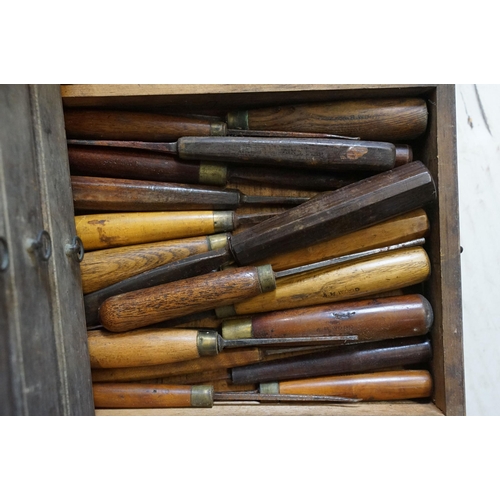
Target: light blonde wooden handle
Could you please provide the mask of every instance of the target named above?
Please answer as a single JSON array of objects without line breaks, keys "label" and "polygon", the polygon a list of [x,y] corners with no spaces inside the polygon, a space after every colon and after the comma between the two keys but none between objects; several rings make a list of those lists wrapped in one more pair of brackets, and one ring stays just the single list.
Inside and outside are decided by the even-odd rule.
[{"label": "light blonde wooden handle", "polygon": [[140,212],[83,215],[75,216],[76,231],[83,243],[85,251],[139,244],[206,235],[233,230],[233,212],[195,211],[174,211],[172,212]]},{"label": "light blonde wooden handle", "polygon": [[278,279],[275,290],[247,300],[234,304],[232,308],[221,308],[216,310],[218,316],[245,315],[277,310],[281,310],[352,299],[410,286],[423,282],[430,274],[430,261],[424,249],[420,247],[398,250],[356,261],[330,267],[326,269]]},{"label": "light blonde wooden handle", "polygon": [[141,329],[119,334],[111,334],[103,330],[88,331],[88,344],[91,368],[110,368],[148,366],[179,362],[199,358],[200,354],[197,347],[198,329],[155,329]]},{"label": "light blonde wooden handle", "polygon": [[420,238],[426,236],[430,227],[428,218],[424,209],[418,209],[400,216],[392,218],[382,223],[316,244],[311,245],[305,248],[278,255],[257,263],[255,265],[271,264],[275,271],[297,267],[319,261],[396,244]]},{"label": "light blonde wooden handle", "polygon": [[425,370],[394,370],[394,371],[312,378],[292,381],[284,381],[279,383],[279,394],[303,394],[324,395],[346,397],[371,401],[379,401],[400,400],[431,397],[432,391],[432,378],[429,372]]},{"label": "light blonde wooden handle", "polygon": [[[227,245],[227,233],[215,235],[187,238],[137,245],[91,251],[86,253],[80,265],[83,293],[87,294],[114,284],[141,273],[168,263],[197,254],[203,253]],[[219,242],[220,245],[212,244],[211,241]]]}]

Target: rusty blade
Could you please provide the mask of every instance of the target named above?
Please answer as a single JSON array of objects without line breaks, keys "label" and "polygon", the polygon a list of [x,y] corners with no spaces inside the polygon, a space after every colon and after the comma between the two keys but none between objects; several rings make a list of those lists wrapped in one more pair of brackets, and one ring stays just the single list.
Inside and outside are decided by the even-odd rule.
[{"label": "rusty blade", "polygon": [[348,403],[350,404],[360,402],[361,399],[348,398],[342,397],[299,394],[268,394],[253,392],[224,392],[220,393],[214,393],[214,401],[242,401],[265,402],[297,402],[320,403],[335,403],[339,404]]},{"label": "rusty blade", "polygon": [[177,142],[154,142],[132,141],[106,140],[91,140],[69,139],[67,141],[67,145],[93,146],[104,147],[110,147],[132,149],[138,149],[151,151],[170,154],[177,154],[178,151],[177,146]]}]

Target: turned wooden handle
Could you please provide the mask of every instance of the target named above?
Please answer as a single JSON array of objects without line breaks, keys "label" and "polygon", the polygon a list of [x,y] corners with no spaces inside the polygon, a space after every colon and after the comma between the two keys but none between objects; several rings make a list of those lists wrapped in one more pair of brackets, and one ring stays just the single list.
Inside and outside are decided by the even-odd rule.
[{"label": "turned wooden handle", "polygon": [[130,383],[93,383],[93,390],[94,403],[96,408],[177,408],[200,407],[211,407],[213,403],[213,388],[209,386],[195,386],[160,384]]},{"label": "turned wooden handle", "polygon": [[255,263],[255,265],[271,264],[275,271],[294,268],[315,262],[350,254],[392,245],[424,237],[428,234],[430,227],[428,217],[423,209],[417,209],[407,213],[369,227],[356,231],[296,250],[276,255]]},{"label": "turned wooden handle", "polygon": [[268,392],[274,392],[275,386],[280,394],[305,394],[338,396],[359,399],[366,401],[379,401],[402,400],[431,397],[433,385],[431,374],[426,370],[395,370],[382,372],[331,376],[280,382],[276,384],[268,383],[264,389],[261,385],[261,390]]},{"label": "turned wooden handle", "polygon": [[239,265],[245,265],[263,260],[277,254],[296,250],[359,230],[419,208],[435,200],[436,194],[435,184],[427,168],[420,162],[416,161],[370,177],[331,192],[319,194],[310,200],[279,215],[234,235],[231,241],[232,252]]},{"label": "turned wooden handle", "polygon": [[177,239],[153,243],[112,248],[87,252],[80,265],[83,293],[87,294],[114,284],[131,277],[171,262],[219,248],[226,248],[228,243],[228,233],[221,233],[216,235]]},{"label": "turned wooden handle", "polygon": [[215,211],[174,211],[172,212],[139,212],[84,215],[75,216],[75,222],[77,234],[81,239],[86,251],[123,246],[205,235],[233,230],[233,212]]},{"label": "turned wooden handle", "polygon": [[187,210],[221,210],[236,209],[242,202],[241,194],[238,190],[194,185],[138,180],[83,176],[72,176],[71,180],[74,205],[75,209],[99,211],[114,211],[121,212],[126,211]]},{"label": "turned wooden handle", "polygon": [[339,139],[319,139],[240,137],[183,137],[178,140],[178,154],[181,159],[192,160],[202,160],[220,162],[246,162],[279,166],[324,169],[338,171],[385,171],[394,167],[396,160],[396,150],[394,144],[386,142],[358,141]]},{"label": "turned wooden handle", "polygon": [[244,267],[224,270],[173,282],[108,298],[102,303],[99,313],[102,325],[107,329],[114,332],[123,332],[161,322],[172,318],[184,316],[194,312],[207,311],[219,306],[228,305],[273,289],[276,285],[274,275],[270,266]]},{"label": "turned wooden handle", "polygon": [[225,339],[246,338],[276,338],[337,335],[358,335],[358,342],[422,335],[428,333],[433,321],[433,310],[428,300],[420,294],[412,294],[392,297],[346,301],[315,306],[297,308],[254,315],[250,317],[225,320],[222,324],[221,333]]},{"label": "turned wooden handle", "polygon": [[216,308],[217,316],[242,315],[256,314],[268,311],[275,311],[355,299],[383,292],[411,286],[422,282],[430,276],[430,261],[424,249],[420,247],[397,250],[355,261],[333,266],[323,270],[307,272],[300,275],[281,278],[277,280],[276,290],[234,304],[231,308]]},{"label": "turned wooden handle", "polygon": [[417,337],[363,343],[343,346],[313,353],[278,360],[268,361],[251,365],[233,368],[231,372],[232,382],[238,384],[272,382],[279,382],[283,380],[292,380],[315,377],[374,371],[389,368],[425,363],[431,359],[432,354],[430,340]]},{"label": "turned wooden handle", "polygon": [[282,106],[229,113],[227,117],[228,127],[255,130],[274,130],[332,134],[359,137],[366,140],[385,140],[393,142],[405,141],[416,138],[426,130],[428,117],[426,102],[420,98],[393,98],[391,99],[364,99]]},{"label": "turned wooden handle", "polygon": [[148,180],[164,182],[216,185],[225,185],[227,180],[227,169],[224,165],[208,164],[199,161],[191,162],[182,160],[175,156],[151,153],[143,151],[139,152],[129,149],[68,145],[68,151],[70,168],[73,175],[83,175],[130,179]]},{"label": "turned wooden handle", "polygon": [[151,328],[149,329],[139,329],[129,332],[116,334],[101,330],[93,330],[88,332],[88,344],[91,368],[111,368],[145,366],[171,363],[199,358],[200,354],[198,347],[199,329],[159,329]]},{"label": "turned wooden handle", "polygon": [[225,135],[227,127],[225,123],[217,122],[213,120],[188,117],[169,116],[157,113],[140,112],[123,110],[96,110],[81,108],[67,108],[64,113],[66,136],[70,139],[98,139],[121,140],[150,141],[175,141],[180,137],[192,135],[198,136]]}]

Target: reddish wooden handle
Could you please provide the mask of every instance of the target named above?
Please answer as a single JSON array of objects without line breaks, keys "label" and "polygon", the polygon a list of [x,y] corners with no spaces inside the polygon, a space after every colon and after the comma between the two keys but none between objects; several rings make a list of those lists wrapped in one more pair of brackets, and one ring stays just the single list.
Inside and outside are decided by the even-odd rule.
[{"label": "reddish wooden handle", "polygon": [[188,117],[169,116],[157,113],[138,112],[123,110],[95,110],[80,108],[67,108],[64,114],[67,138],[84,139],[102,139],[148,141],[175,141],[180,137],[192,135],[196,136],[225,135],[226,131],[226,124],[219,122],[214,122],[213,120]]},{"label": "reddish wooden handle", "polygon": [[213,389],[208,390],[203,386],[205,389],[200,391],[197,386],[156,384],[134,383],[94,383],[93,387],[94,403],[96,408],[184,408],[196,406],[199,407],[211,407],[213,403]]},{"label": "reddish wooden handle", "polygon": [[275,289],[274,273],[269,265],[259,267],[244,267],[215,272],[141,290],[131,292],[111,297],[104,301],[99,312],[102,325],[107,329],[114,332],[123,332],[161,322],[172,318],[185,316],[194,312],[207,311],[220,306],[229,305],[247,298]]},{"label": "reddish wooden handle", "polygon": [[314,378],[291,381],[283,381],[279,383],[279,394],[303,394],[324,395],[346,397],[371,401],[381,401],[410,399],[431,397],[432,391],[432,378],[429,372],[425,370],[396,370],[384,372],[344,375]]}]

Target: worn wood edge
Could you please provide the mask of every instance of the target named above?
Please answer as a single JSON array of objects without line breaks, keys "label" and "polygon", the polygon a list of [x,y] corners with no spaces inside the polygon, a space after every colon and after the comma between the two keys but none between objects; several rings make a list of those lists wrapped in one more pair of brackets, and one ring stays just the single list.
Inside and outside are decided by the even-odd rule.
[{"label": "worn wood edge", "polygon": [[271,92],[312,91],[323,90],[347,90],[388,89],[428,87],[433,84],[371,84],[367,85],[353,84],[227,84],[61,84],[61,94],[64,99],[82,97],[114,97],[168,95],[238,93]]},{"label": "worn wood edge", "polygon": [[437,89],[437,100],[438,108],[437,121],[438,197],[440,205],[439,216],[440,251],[440,280],[441,326],[440,331],[442,336],[439,347],[443,351],[439,354],[443,357],[442,365],[444,385],[441,394],[436,393],[436,403],[446,415],[465,415],[465,391],[462,310],[459,220],[458,177],[457,170],[455,85],[439,85]]},{"label": "worn wood edge", "polygon": [[96,409],[95,416],[445,416],[433,403],[426,402],[422,403],[414,402],[396,402],[394,403],[364,403],[351,406],[325,405],[318,406],[292,405],[239,404],[216,404],[211,408],[207,409],[201,408],[153,409]]},{"label": "worn wood edge", "polygon": [[57,85],[30,85],[35,139],[38,155],[38,163],[43,210],[44,227],[49,231],[52,243],[52,255],[49,261],[50,289],[53,304],[61,304],[63,307],[54,307],[52,312],[54,341],[56,346],[60,389],[61,409],[63,415],[92,415],[94,410],[92,392],[90,365],[87,346],[87,335],[79,264],[65,253],[65,245],[71,243],[76,231],[73,217],[60,218],[61,212],[73,212],[69,167],[63,117],[62,103]]}]

